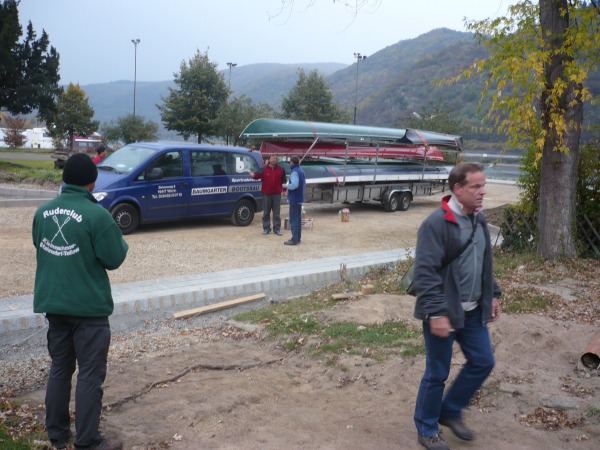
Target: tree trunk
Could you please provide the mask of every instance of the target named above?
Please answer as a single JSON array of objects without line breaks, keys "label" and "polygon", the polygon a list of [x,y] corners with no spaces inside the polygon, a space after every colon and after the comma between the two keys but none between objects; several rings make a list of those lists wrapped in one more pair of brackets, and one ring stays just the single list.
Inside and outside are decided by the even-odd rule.
[{"label": "tree trunk", "polygon": [[[545,258],[552,260],[562,257],[574,257],[576,253],[574,230],[577,172],[580,131],[583,119],[583,104],[581,98],[581,86],[567,79],[564,66],[573,59],[572,53],[564,50],[568,46],[565,36],[569,23],[568,0],[540,0],[540,21],[545,49],[551,53],[544,67],[545,83],[541,100],[542,127],[546,133],[542,152],[539,215],[539,230],[538,253]],[[557,82],[565,83],[567,87],[559,97],[558,106],[553,108],[549,102]],[[558,114],[566,125],[562,138],[566,151],[561,151],[561,135],[557,134],[552,114]]]}]

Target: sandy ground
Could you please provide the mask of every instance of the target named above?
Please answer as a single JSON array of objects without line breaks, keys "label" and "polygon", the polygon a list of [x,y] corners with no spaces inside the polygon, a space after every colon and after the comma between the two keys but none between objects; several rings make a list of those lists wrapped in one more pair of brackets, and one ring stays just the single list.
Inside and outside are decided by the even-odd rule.
[{"label": "sandy ground", "polygon": [[[303,350],[287,352],[265,337],[260,328],[240,328],[226,321],[228,312],[221,312],[200,327],[193,320],[175,329],[168,323],[150,323],[144,329],[114,335],[105,390],[102,428],[108,436],[122,438],[127,449],[418,449],[412,417],[415,396],[424,366],[424,356],[404,358],[394,353],[384,362],[374,360],[367,354],[315,358]],[[581,368],[579,355],[598,330],[589,325],[557,321],[538,315],[504,315],[490,327],[498,364],[465,418],[477,434],[477,441],[464,444],[445,429],[443,434],[451,448],[512,450],[517,449],[598,449],[600,441],[600,407],[598,375]],[[374,207],[351,205],[350,222],[342,223],[337,214],[342,205],[322,206],[307,205],[307,215],[314,217],[314,229],[306,232],[302,246],[287,248],[281,237],[260,235],[261,227],[258,219],[248,228],[236,228],[215,220],[147,227],[126,238],[132,249],[125,266],[112,275],[114,282],[169,276],[300,259],[414,246],[416,230],[420,221],[438,202],[440,197],[417,200],[408,212],[389,214]],[[3,210],[0,220],[0,245],[7,256],[0,261],[2,294],[31,292],[34,264],[29,225],[33,209]],[[339,303],[335,309],[322,313],[326,320],[350,320],[363,323],[403,320],[419,326],[412,317],[413,297],[373,295]],[[489,185],[487,207],[498,206],[516,199],[515,186]],[[34,408],[43,403],[43,386],[20,397]],[[463,361],[457,352],[451,379]]]},{"label": "sandy ground", "polygon": [[[377,362],[367,355],[314,358],[302,350],[289,353],[262,337],[261,331],[244,331],[228,325],[190,329],[185,333],[154,332],[129,339],[116,336],[103,398],[108,409],[103,416],[102,427],[108,436],[121,438],[128,449],[391,449],[417,449],[416,434],[412,420],[415,396],[424,365],[424,355],[408,359],[394,354],[384,362]],[[517,449],[597,449],[600,438],[598,379],[578,366],[579,354],[594,329],[588,325],[560,322],[533,315],[504,316],[490,328],[498,364],[474,403],[465,413],[466,420],[477,434],[477,440],[469,443],[460,442],[446,429],[443,434],[451,448],[512,450]],[[404,320],[417,325],[412,316],[413,298],[404,296],[374,295],[344,303],[322,315],[332,320],[348,320],[364,323]],[[43,404],[44,390],[40,389],[20,398],[31,405]],[[459,370],[463,358],[457,352],[450,378]],[[545,405],[559,407],[555,409],[541,409]]]}]

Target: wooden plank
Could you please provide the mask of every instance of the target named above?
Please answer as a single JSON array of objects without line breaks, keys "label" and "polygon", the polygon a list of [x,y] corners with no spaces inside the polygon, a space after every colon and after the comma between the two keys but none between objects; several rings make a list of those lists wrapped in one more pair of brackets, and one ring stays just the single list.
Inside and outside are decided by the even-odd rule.
[{"label": "wooden plank", "polygon": [[261,300],[265,298],[265,294],[261,293],[232,300],[218,303],[188,310],[178,312],[173,314],[173,318],[176,319],[188,318],[189,317],[208,313],[221,310],[256,301]]}]

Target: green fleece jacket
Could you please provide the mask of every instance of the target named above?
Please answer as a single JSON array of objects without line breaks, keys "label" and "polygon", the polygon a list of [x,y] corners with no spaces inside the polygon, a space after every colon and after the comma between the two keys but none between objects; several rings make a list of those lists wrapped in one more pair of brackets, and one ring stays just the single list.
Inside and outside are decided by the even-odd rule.
[{"label": "green fleece jacket", "polygon": [[109,212],[98,204],[89,191],[83,187],[72,185],[65,185],[60,195],[56,198],[40,206],[34,215],[32,233],[33,241],[36,251],[37,265],[34,290],[34,312],[60,314],[85,317],[104,317],[112,314],[114,307],[107,270],[117,269],[125,259],[128,248],[120,230]]}]

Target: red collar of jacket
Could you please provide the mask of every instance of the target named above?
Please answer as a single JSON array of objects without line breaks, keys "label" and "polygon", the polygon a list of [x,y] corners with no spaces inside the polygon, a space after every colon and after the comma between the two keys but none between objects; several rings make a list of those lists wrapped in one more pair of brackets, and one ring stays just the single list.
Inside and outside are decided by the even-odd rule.
[{"label": "red collar of jacket", "polygon": [[[449,204],[450,198],[451,200],[451,195],[447,195],[442,198],[441,205],[442,208],[445,212],[444,219],[449,221],[453,223],[457,223],[457,221],[453,211],[452,210]],[[477,209],[473,211],[476,216],[480,211],[482,209]]]}]

